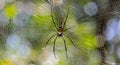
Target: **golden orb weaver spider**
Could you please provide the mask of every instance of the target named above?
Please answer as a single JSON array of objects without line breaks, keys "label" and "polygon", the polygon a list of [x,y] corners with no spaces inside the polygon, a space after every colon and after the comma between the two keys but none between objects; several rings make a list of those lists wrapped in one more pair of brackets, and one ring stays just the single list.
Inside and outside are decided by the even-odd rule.
[{"label": "golden orb weaver spider", "polygon": [[[65,19],[66,20],[61,20],[59,21],[60,23],[59,22],[57,27],[56,24],[54,20],[52,12],[52,7],[51,9],[51,13],[52,23],[53,23],[55,28],[56,28],[57,33],[52,35],[51,37],[50,35],[50,37],[46,43],[45,47],[46,46],[47,46],[49,42],[54,36],[55,38],[54,41],[53,44],[54,42],[53,47],[53,52],[55,57],[56,57],[55,52],[55,46],[57,38],[58,37],[61,37],[63,39],[64,43],[65,50],[66,54],[66,58],[68,56],[67,53],[67,49],[66,42],[64,38],[64,36],[68,38],[72,44],[73,46],[77,48],[73,41],[68,35],[64,34],[64,32],[72,28],[73,26],[69,28],[65,28],[66,22],[68,17],[69,9],[67,11],[67,15]],[[56,37],[55,37],[55,36],[56,36]]]}]

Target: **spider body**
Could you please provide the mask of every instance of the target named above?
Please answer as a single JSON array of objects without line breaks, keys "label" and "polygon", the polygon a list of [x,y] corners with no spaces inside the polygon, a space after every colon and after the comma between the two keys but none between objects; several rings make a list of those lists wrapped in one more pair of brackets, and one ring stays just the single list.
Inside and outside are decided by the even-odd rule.
[{"label": "spider body", "polygon": [[63,28],[61,27],[60,26],[57,30],[57,34],[59,37],[63,35]]}]

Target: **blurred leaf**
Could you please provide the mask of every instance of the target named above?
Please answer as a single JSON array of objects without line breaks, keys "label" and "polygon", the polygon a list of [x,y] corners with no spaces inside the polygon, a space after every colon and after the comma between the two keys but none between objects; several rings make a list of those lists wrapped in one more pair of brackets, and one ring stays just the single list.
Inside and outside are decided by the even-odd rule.
[{"label": "blurred leaf", "polygon": [[62,61],[59,61],[57,65],[66,65],[66,63]]},{"label": "blurred leaf", "polygon": [[17,9],[14,4],[11,4],[5,7],[5,13],[8,18],[11,19],[17,14]]},{"label": "blurred leaf", "polygon": [[0,65],[13,65],[12,61],[8,59],[4,59],[6,60],[2,60],[0,63]]},{"label": "blurred leaf", "polygon": [[88,49],[94,49],[96,47],[97,43],[97,41],[94,34],[95,30],[94,32],[94,28],[93,24],[89,23],[81,23],[83,24],[79,24],[77,27],[76,32],[79,36],[80,38],[80,42],[83,43],[79,45],[81,46]]},{"label": "blurred leaf", "polygon": [[32,16],[32,20],[34,20],[37,25],[46,24],[44,23],[50,22],[51,19],[50,16]]},{"label": "blurred leaf", "polygon": [[85,34],[85,36],[84,34],[81,40],[82,43],[84,44],[82,45],[89,49],[94,49],[96,47],[97,43],[97,41],[94,35],[90,34]]}]

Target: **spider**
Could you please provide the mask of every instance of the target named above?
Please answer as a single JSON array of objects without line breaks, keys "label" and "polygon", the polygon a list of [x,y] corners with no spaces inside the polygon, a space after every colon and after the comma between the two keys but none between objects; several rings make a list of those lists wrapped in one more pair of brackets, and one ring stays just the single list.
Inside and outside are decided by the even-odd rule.
[{"label": "spider", "polygon": [[[52,22],[53,22],[54,26],[56,29],[57,33],[52,35],[51,37],[50,35],[50,37],[46,43],[45,47],[46,46],[47,46],[50,40],[54,37],[55,37],[53,44],[53,52],[55,57],[56,57],[55,52],[55,46],[57,38],[60,37],[63,39],[64,43],[65,50],[66,54],[66,58],[68,56],[67,53],[67,49],[66,42],[64,37],[67,37],[75,48],[76,46],[73,41],[68,35],[64,34],[64,32],[72,28],[73,26],[69,28],[65,28],[66,22],[68,17],[69,9],[67,11],[67,15],[65,19],[66,20],[61,20],[59,21],[60,23],[59,22],[57,27],[53,17],[53,14],[51,14]],[[52,13],[52,7],[51,9],[51,13]]]}]

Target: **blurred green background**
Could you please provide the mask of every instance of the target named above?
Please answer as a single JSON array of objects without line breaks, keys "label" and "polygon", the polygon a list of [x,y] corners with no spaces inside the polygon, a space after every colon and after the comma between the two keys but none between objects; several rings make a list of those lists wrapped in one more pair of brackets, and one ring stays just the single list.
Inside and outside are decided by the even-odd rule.
[{"label": "blurred green background", "polygon": [[[69,7],[69,16],[67,20],[66,27],[67,28],[74,26],[76,26],[63,33],[68,34],[71,39],[72,39],[79,49],[76,49],[66,37],[65,38],[67,46],[68,51],[68,58],[66,58],[64,43],[61,37],[57,38],[55,51],[56,49],[56,54],[57,58],[56,59],[53,53],[53,44],[54,38],[52,39],[51,40],[47,46],[46,48],[45,45],[48,40],[50,36],[57,33],[53,23],[50,21],[52,21],[51,17],[50,0],[5,0],[0,0],[0,65],[99,65],[100,61],[100,56],[97,51],[96,49],[97,45],[97,40],[95,35],[96,33],[96,20],[94,19],[98,18],[93,16],[98,13],[99,7],[98,5],[100,5],[100,7],[104,7],[108,5],[104,4],[109,0],[103,1],[103,0],[98,4],[94,2],[90,0],[54,0],[52,1],[57,1],[59,5],[61,3],[59,1],[63,1],[61,2],[64,3],[64,13],[66,14]],[[113,52],[110,53],[112,54],[108,55],[107,54],[109,61],[115,62],[114,54],[112,55]],[[118,53],[118,57],[119,55],[120,53]],[[120,22],[120,21],[118,18],[119,22]],[[56,23],[58,23],[57,20]]]}]

